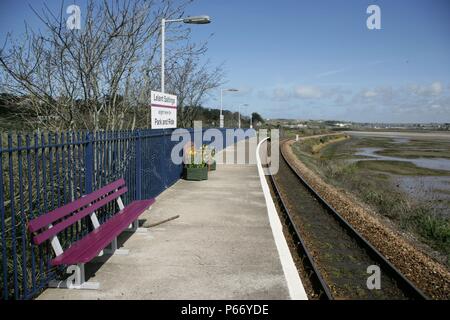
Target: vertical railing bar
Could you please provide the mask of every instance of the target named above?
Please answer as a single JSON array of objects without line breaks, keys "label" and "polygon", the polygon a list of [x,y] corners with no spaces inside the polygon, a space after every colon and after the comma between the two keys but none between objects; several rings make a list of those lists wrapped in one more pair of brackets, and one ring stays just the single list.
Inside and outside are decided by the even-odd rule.
[{"label": "vertical railing bar", "polygon": [[108,183],[112,182],[111,177],[111,159],[110,155],[111,145],[111,140],[110,142],[111,134],[109,130],[106,133],[106,168],[105,166],[106,172],[107,182],[105,183]]},{"label": "vertical railing bar", "polygon": [[117,164],[117,131],[113,131],[115,132],[112,132],[113,135],[113,139],[112,143],[113,147],[112,154],[112,162],[113,166],[112,167],[113,173],[113,177],[112,181],[116,180],[117,176],[118,165]]},{"label": "vertical railing bar", "polygon": [[4,193],[3,170],[3,150],[2,135],[0,135],[0,208],[1,230],[2,252],[2,270],[3,286],[2,290],[3,294],[3,299],[6,300],[9,298],[8,289],[8,272],[6,244],[5,208],[4,203],[5,198]]},{"label": "vertical railing bar", "polygon": [[65,152],[66,146],[64,137],[64,133],[61,133],[60,137],[60,141],[62,146],[60,149],[61,157],[61,163],[63,179],[63,202],[64,204],[68,203],[67,192],[67,175],[65,163]]},{"label": "vertical railing bar", "polygon": [[60,165],[59,160],[60,162],[59,152],[60,148],[59,143],[59,136],[56,132],[54,135],[55,142],[54,140],[55,148],[54,150],[55,154],[55,169],[56,173],[54,174],[56,182],[57,182],[56,191],[56,207],[60,207],[61,205],[61,188],[60,190],[61,184]]},{"label": "vertical railing bar", "polygon": [[165,172],[162,177],[164,182],[164,190],[168,188],[168,179],[170,171],[169,161],[167,161],[168,144],[167,133],[166,129],[163,129],[162,135],[163,143],[163,155],[164,159],[163,164],[163,172]]},{"label": "vertical railing bar", "polygon": [[[104,130],[103,130],[99,132],[99,138],[100,142],[99,149],[99,164],[98,162],[101,181],[101,186],[103,186],[107,184],[108,183],[106,177],[105,166],[106,162],[105,157],[106,157],[105,150],[106,139]],[[104,216],[102,216],[102,222],[104,222]]]},{"label": "vertical railing bar", "polygon": [[[104,175],[104,140],[103,131],[99,131],[101,132],[98,132],[98,142],[97,151],[98,155],[97,168],[98,166],[97,172],[99,176],[99,187],[106,185],[106,183]],[[104,217],[102,217],[102,221],[100,222],[104,222]]]},{"label": "vertical railing bar", "polygon": [[[30,136],[28,133],[26,136],[26,149],[27,165],[28,171],[27,169],[28,181],[28,189],[29,211],[28,216],[30,220],[33,218],[33,194],[32,190],[33,186],[32,179],[32,170],[31,149],[31,145]],[[31,288],[33,292],[36,290],[35,263],[35,257],[34,253],[35,249],[34,243],[30,242],[31,268],[31,280],[32,284]]]},{"label": "vertical railing bar", "polygon": [[[74,178],[74,200],[78,199],[79,197],[79,187],[81,184],[80,179],[80,175],[81,167],[78,162],[79,162],[79,136],[78,132],[74,132],[73,134],[74,146],[73,152]],[[76,224],[75,233],[75,239],[79,239],[82,229],[81,220],[80,222]]]},{"label": "vertical railing bar", "polygon": [[[68,189],[68,193],[69,197],[68,202],[74,201],[73,196],[73,170],[72,151],[71,153],[73,146],[71,136],[69,132],[66,133],[67,149],[67,167]],[[75,240],[74,239],[74,226],[72,225],[69,229],[69,236],[71,241]]]},{"label": "vertical railing bar", "polygon": [[[106,133],[106,146],[107,152],[106,150],[107,176],[107,182],[105,183],[110,183],[113,181],[112,176],[112,142],[113,144],[112,138],[112,134],[110,130],[109,129]],[[109,219],[110,217],[110,212],[109,212],[105,215],[105,219]]]},{"label": "vertical railing bar", "polygon": [[9,185],[11,220],[11,237],[12,242],[11,246],[12,250],[13,266],[14,295],[16,300],[18,299],[18,286],[17,263],[16,241],[15,210],[15,195],[13,173],[13,155],[12,151],[13,145],[12,136],[9,132],[8,137],[8,154],[9,176]]},{"label": "vertical railing bar", "polygon": [[85,140],[83,144],[84,146],[84,174],[85,172],[84,179],[84,194],[88,194],[92,192],[93,191],[92,187],[93,183],[92,181],[93,171],[93,144],[91,135],[88,131],[85,135]]},{"label": "vertical railing bar", "polygon": [[[104,156],[103,160],[104,168],[103,167],[105,180],[105,185],[111,183],[112,181],[110,174],[110,166],[111,162],[110,155],[109,149],[110,151],[110,131],[105,129],[104,134]],[[109,212],[107,212],[103,217],[104,221],[106,221],[109,217]],[[109,211],[109,207],[105,210]]]},{"label": "vertical railing bar", "polygon": [[107,132],[105,131],[103,131],[103,168],[102,172],[103,172],[104,183],[105,185],[109,183],[109,181],[107,175]]},{"label": "vertical railing bar", "polygon": [[[37,211],[38,215],[42,215],[41,200],[41,189],[39,175],[40,172],[39,167],[40,160],[39,153],[39,137],[37,133],[36,132],[34,136],[35,158],[35,167],[36,185],[36,189],[37,197],[36,195],[37,202],[36,207],[37,205]],[[43,270],[44,266],[43,265],[44,261],[43,260],[43,246],[39,246],[38,248],[39,256],[39,275],[42,275],[44,271]],[[39,286],[42,285],[42,277]]]},{"label": "vertical railing bar", "polygon": [[107,132],[103,131],[101,133],[102,146],[101,144],[101,162],[102,170],[101,168],[102,176],[102,185],[106,185],[107,184],[106,175],[106,170],[105,172],[106,166],[106,135],[105,137],[106,133]]},{"label": "vertical railing bar", "polygon": [[[60,145],[61,145],[60,149],[61,164],[62,186],[61,193],[62,191],[62,203],[65,204],[67,203],[67,179],[66,175],[65,156],[64,158],[66,144],[65,143],[64,137],[64,133],[60,133]],[[68,237],[68,232],[67,227],[64,231],[64,241],[67,241]],[[60,206],[59,202],[57,206]]]},{"label": "vertical railing bar", "polygon": [[49,167],[50,187],[50,196],[51,194],[50,201],[51,205],[50,210],[53,210],[55,207],[54,183],[53,164],[53,149],[54,151],[53,144],[53,137],[51,133],[49,133],[48,136],[48,143],[49,163]]},{"label": "vertical railing bar", "polygon": [[43,192],[43,200],[44,208],[43,213],[49,212],[48,208],[47,187],[47,172],[45,156],[45,151],[46,147],[45,142],[45,138],[44,134],[41,134],[41,155],[43,179],[42,178],[43,182],[42,188]]},{"label": "vertical railing bar", "polygon": [[146,130],[142,130],[141,135],[141,144],[142,164],[141,177],[142,181],[141,190],[141,195],[143,198],[147,198],[147,192],[146,194],[147,189],[145,187],[145,178],[146,170],[145,161],[148,160],[146,150],[147,152],[146,139],[147,141],[146,134]]},{"label": "vertical railing bar", "polygon": [[22,292],[23,290],[22,296],[27,295],[27,271],[26,264],[27,266],[26,245],[26,220],[24,204],[24,195],[23,188],[24,184],[23,177],[23,172],[22,149],[22,138],[21,134],[18,134],[17,139],[17,145],[18,149],[17,154],[18,159],[19,185],[19,203],[21,223],[20,222],[22,237]]},{"label": "vertical railing bar", "polygon": [[[128,146],[130,139],[129,134],[128,136],[127,130],[120,130],[119,134],[121,155],[120,155],[122,163],[122,171],[121,173],[126,182],[126,184],[130,186],[128,193],[135,192],[131,187],[132,182],[129,173],[131,169],[130,169],[133,165],[131,162],[130,150]],[[129,194],[124,194],[123,201],[128,204]]]},{"label": "vertical railing bar", "polygon": [[[121,172],[121,157],[120,152],[121,134],[121,130],[117,130],[116,132],[115,130],[116,148],[116,158],[115,156],[116,168],[115,176],[114,180],[120,178],[118,177],[122,177],[125,178],[123,174]],[[108,217],[112,216],[116,211],[116,207],[115,204],[110,204],[110,206],[108,209]]]},{"label": "vertical railing bar", "polygon": [[[84,169],[84,154],[83,141],[82,143],[83,137],[83,132],[78,131],[77,134],[77,158],[78,164],[77,168],[78,176],[78,187],[77,185],[78,192],[77,199],[81,198],[83,196],[84,192],[83,187],[84,189],[84,183],[83,179],[85,174]],[[78,239],[80,239],[84,236],[85,232],[85,223],[84,219],[80,219],[80,231],[78,235],[77,234]]]},{"label": "vertical railing bar", "polygon": [[[47,174],[46,151],[50,142],[48,139],[46,144],[45,139],[45,135],[41,133],[41,152],[42,162],[43,184],[43,192],[44,208],[43,213],[49,212],[48,186],[47,185]],[[47,262],[45,272],[48,272],[50,268],[50,261],[49,256],[48,243],[46,243],[45,252],[44,250],[45,261],[43,262]]]},{"label": "vertical railing bar", "polygon": [[[108,159],[107,148],[108,140],[107,131],[103,129],[102,136],[102,140],[103,140],[101,152],[102,152],[102,157],[101,162],[102,168],[103,184],[106,185],[111,182],[108,176],[107,169]],[[102,216],[103,221],[104,221],[108,218],[108,214],[106,214]]]},{"label": "vertical railing bar", "polygon": [[[84,144],[84,132],[82,131],[78,131],[77,134],[78,155],[79,167],[79,184],[78,189],[79,187],[79,193],[78,198],[80,198],[85,194],[84,189],[84,185],[86,174],[84,167],[84,155],[85,151]],[[79,235],[79,239],[81,239],[86,233],[86,221],[84,218],[80,220],[81,224],[81,231]]]},{"label": "vertical railing bar", "polygon": [[99,180],[99,174],[98,176],[99,170],[98,166],[99,162],[99,151],[98,153],[99,145],[99,135],[97,130],[95,133],[95,142],[94,146],[95,158],[94,172],[96,173],[94,175],[95,179],[94,184],[95,188],[100,188],[101,184],[101,183]]},{"label": "vertical railing bar", "polygon": [[135,177],[136,181],[135,188],[135,197],[137,200],[141,200],[142,192],[142,163],[141,146],[141,142],[140,131],[136,129],[136,132],[134,136],[135,140],[135,154],[136,152],[135,161],[135,167],[136,173]]},{"label": "vertical railing bar", "polygon": [[[120,134],[121,130],[117,130],[116,132],[115,130],[115,162],[116,166],[114,176],[114,180],[118,179],[122,177],[123,177],[121,165],[121,158],[119,150],[120,148]],[[112,202],[111,204],[111,208],[107,211],[110,212],[110,216],[114,215],[115,210],[115,206]]]},{"label": "vertical railing bar", "polygon": [[[108,183],[110,183],[115,180],[114,179],[114,175],[113,168],[114,164],[113,153],[114,143],[113,136],[113,132],[110,130],[108,130],[108,153],[107,151],[108,159]],[[108,213],[105,218],[109,220],[110,214],[110,213]]]},{"label": "vertical railing bar", "polygon": [[[134,156],[133,161],[134,159],[134,163],[135,171],[139,165],[139,167],[142,167],[142,161],[139,163],[136,162],[140,156],[140,150],[136,150],[136,143],[132,140],[136,140],[137,138],[132,130],[129,133],[129,137],[131,141],[132,148],[134,149]],[[137,190],[137,185],[138,181],[136,175],[133,175],[132,180],[133,178],[133,185],[135,188],[135,190]],[[138,196],[137,191],[135,191],[135,193],[134,194],[130,194],[130,198],[131,196],[133,198],[129,200],[131,201],[138,199],[136,197]],[[140,169],[137,170],[140,171]]]}]

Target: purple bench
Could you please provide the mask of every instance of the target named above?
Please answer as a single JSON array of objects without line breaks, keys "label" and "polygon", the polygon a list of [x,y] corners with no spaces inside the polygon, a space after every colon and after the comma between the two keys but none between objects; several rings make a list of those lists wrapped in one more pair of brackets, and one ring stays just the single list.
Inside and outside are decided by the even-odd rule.
[{"label": "purple bench", "polygon": [[[56,257],[50,262],[52,266],[68,265],[67,272],[71,274],[66,281],[52,281],[49,285],[50,287],[84,289],[99,289],[99,283],[85,282],[84,264],[90,261],[98,255],[107,254],[128,254],[127,250],[117,248],[117,237],[124,231],[147,231],[138,227],[138,217],[155,202],[155,198],[135,201],[125,207],[120,197],[127,189],[124,179],[120,179],[78,199],[32,220],[28,223],[28,230],[34,234],[33,240],[34,244],[39,245],[49,240],[55,253]],[[94,230],[80,240],[74,243],[64,251],[57,237],[58,233],[75,224],[83,218],[88,216],[90,217]],[[100,225],[95,212],[112,201],[117,201],[120,211],[104,223]]]}]

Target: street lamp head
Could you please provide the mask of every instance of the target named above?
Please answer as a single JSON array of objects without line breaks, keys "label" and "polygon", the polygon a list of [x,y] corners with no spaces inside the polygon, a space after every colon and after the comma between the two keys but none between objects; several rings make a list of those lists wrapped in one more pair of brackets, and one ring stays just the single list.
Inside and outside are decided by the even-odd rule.
[{"label": "street lamp head", "polygon": [[239,90],[238,89],[230,88],[231,89],[226,89],[226,91],[233,92],[238,92]]},{"label": "street lamp head", "polygon": [[189,24],[207,24],[211,22],[211,18],[209,16],[203,15],[205,16],[195,16],[187,17],[183,19],[183,22]]}]

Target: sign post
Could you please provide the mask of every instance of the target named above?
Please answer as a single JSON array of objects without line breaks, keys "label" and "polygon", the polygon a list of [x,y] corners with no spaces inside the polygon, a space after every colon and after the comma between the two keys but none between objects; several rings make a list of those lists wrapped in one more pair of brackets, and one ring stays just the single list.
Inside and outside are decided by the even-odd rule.
[{"label": "sign post", "polygon": [[151,91],[151,111],[152,129],[160,129],[177,128],[177,96],[159,92],[155,91]]}]

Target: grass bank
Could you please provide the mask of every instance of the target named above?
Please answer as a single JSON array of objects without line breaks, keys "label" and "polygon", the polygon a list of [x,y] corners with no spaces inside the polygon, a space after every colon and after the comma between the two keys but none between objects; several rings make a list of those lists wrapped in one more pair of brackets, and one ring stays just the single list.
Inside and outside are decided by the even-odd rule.
[{"label": "grass bank", "polygon": [[325,147],[331,144],[343,141],[349,138],[349,136],[344,134],[334,134],[332,135],[327,135],[320,137],[311,138],[307,139],[302,142],[302,145],[306,152],[307,152],[313,155],[317,154]]},{"label": "grass bank", "polygon": [[296,137],[297,134],[300,137],[304,137],[316,135],[328,134],[333,133],[333,131],[323,128],[300,128],[298,129],[284,129],[282,130],[283,138],[288,138],[292,139]]},{"label": "grass bank", "polygon": [[444,170],[438,170],[420,167],[410,162],[402,161],[376,160],[367,160],[363,161],[356,162],[356,166],[358,169],[382,172],[398,175],[417,176],[440,176],[449,175],[449,172]]}]

